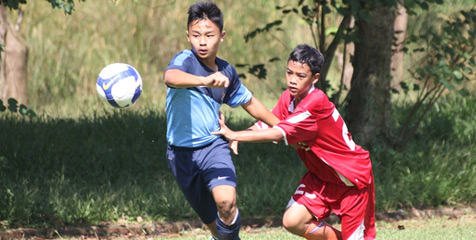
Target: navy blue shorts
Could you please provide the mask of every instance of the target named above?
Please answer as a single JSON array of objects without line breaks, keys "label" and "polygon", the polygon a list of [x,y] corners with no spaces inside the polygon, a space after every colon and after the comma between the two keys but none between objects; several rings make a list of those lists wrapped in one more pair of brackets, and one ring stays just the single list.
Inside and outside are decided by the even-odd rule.
[{"label": "navy blue shorts", "polygon": [[236,188],[237,184],[235,168],[232,160],[228,146],[228,142],[222,138],[218,138],[217,140],[210,144],[203,147],[195,148],[187,148],[168,145],[167,150],[167,155],[168,165],[178,184],[185,196],[187,200],[198,215],[205,224],[213,223],[217,216],[217,208],[211,192],[214,187],[220,185],[229,185]]}]

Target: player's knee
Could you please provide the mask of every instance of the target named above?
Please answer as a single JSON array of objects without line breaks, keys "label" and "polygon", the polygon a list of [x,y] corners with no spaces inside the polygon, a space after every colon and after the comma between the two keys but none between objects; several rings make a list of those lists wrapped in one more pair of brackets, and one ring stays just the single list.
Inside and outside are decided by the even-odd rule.
[{"label": "player's knee", "polygon": [[291,214],[285,214],[283,217],[282,222],[283,226],[287,231],[294,232],[295,229],[299,227],[301,220],[298,218],[294,218],[296,217],[291,216]]},{"label": "player's knee", "polygon": [[219,213],[222,218],[227,219],[233,216],[235,216],[234,215],[236,211],[236,205],[235,201],[225,199],[218,202],[217,203],[217,208]]},{"label": "player's knee", "polygon": [[284,228],[289,232],[300,236],[304,234],[306,229],[306,219],[301,216],[298,214],[292,211],[286,211],[283,217],[282,222]]}]

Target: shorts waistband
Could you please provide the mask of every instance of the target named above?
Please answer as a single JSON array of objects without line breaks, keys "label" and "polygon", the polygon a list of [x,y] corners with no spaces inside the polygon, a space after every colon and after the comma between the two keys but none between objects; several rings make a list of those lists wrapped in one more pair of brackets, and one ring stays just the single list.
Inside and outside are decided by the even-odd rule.
[{"label": "shorts waistband", "polygon": [[213,142],[209,143],[205,145],[197,147],[186,147],[176,146],[168,144],[167,144],[169,148],[173,150],[184,151],[192,151],[202,149],[207,147],[213,144]]}]

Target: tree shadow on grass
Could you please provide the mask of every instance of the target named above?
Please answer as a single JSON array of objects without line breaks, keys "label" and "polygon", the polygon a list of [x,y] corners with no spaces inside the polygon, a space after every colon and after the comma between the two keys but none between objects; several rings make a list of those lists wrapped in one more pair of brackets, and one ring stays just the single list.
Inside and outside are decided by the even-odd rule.
[{"label": "tree shadow on grass", "polygon": [[[22,227],[40,227],[53,228],[69,226],[87,226],[107,222],[143,219],[147,221],[168,221],[197,220],[196,216],[189,206],[176,184],[165,160],[166,142],[166,118],[164,113],[152,112],[137,113],[129,111],[102,116],[86,117],[78,119],[53,119],[46,117],[26,118],[0,117],[0,222],[3,229]],[[234,156],[240,185],[238,191],[242,212],[250,217],[259,216],[279,216],[301,176],[295,176],[288,188],[281,187],[289,180],[286,174],[282,174],[280,182],[275,178],[275,171],[283,172],[291,167],[302,168],[293,149],[267,143],[265,144],[240,144],[240,156]],[[229,125],[234,129],[244,129],[253,123],[245,120]],[[267,200],[270,196],[269,191],[273,191],[273,198],[280,198],[282,202],[273,203]],[[282,156],[292,156],[289,162]]]}]

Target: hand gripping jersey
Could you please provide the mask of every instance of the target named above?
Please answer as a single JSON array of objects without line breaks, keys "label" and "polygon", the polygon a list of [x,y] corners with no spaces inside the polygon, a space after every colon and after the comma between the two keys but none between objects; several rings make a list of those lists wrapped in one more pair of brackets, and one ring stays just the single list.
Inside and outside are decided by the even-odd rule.
[{"label": "hand gripping jersey", "polygon": [[[372,180],[371,174],[372,170],[371,162],[368,151],[363,149],[353,141],[345,123],[334,105],[321,90],[312,88],[306,97],[296,106],[294,106],[294,98],[290,95],[289,90],[284,91],[279,100],[277,105],[272,111],[281,121],[275,127],[283,133],[284,139],[287,145],[300,142],[306,142],[310,148],[309,152],[303,149],[296,149],[300,157],[310,172],[314,174],[322,180],[362,188],[370,184]],[[259,122],[258,126],[264,126],[264,123]]]},{"label": "hand gripping jersey", "polygon": [[[178,147],[187,147],[192,148],[204,146],[212,142],[221,136],[212,135],[211,132],[219,130],[219,110],[222,104],[225,103],[232,107],[236,107],[248,102],[252,96],[251,92],[242,84],[234,67],[222,59],[216,58],[216,63],[220,72],[229,78],[230,82],[229,87],[225,88],[210,88],[201,86],[185,88],[176,88],[168,87],[166,99],[167,129],[167,140],[169,144]],[[198,76],[207,76],[215,73],[199,61],[191,50],[184,50],[173,57],[166,70],[177,69]]]}]

